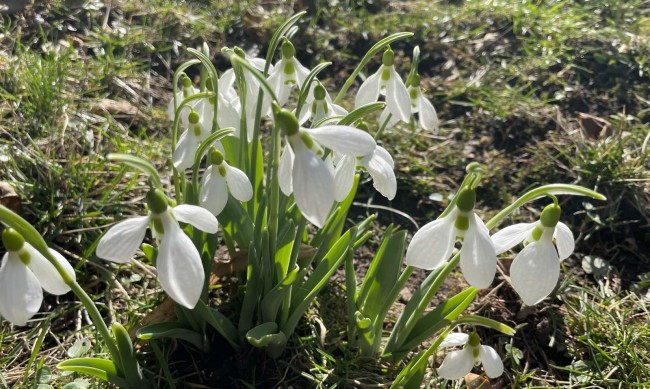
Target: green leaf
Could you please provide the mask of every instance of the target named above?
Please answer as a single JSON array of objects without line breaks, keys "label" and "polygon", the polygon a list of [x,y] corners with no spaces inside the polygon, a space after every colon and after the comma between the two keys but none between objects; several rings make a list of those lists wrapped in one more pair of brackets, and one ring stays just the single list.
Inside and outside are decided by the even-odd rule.
[{"label": "green leaf", "polygon": [[111,153],[107,155],[107,159],[114,162],[118,162],[123,164],[134,168],[139,170],[152,179],[155,187],[161,189],[163,188],[162,183],[157,170],[150,162],[135,156],[129,154],[115,153]]},{"label": "green leaf", "polygon": [[280,305],[287,294],[291,289],[291,285],[298,280],[302,280],[308,269],[300,269],[297,265],[285,278],[265,295],[261,302],[262,320],[265,321],[275,321]]},{"label": "green leaf", "polygon": [[279,44],[281,40],[298,21],[302,16],[306,14],[306,11],[303,11],[296,14],[289,18],[277,29],[269,42],[269,47],[267,51],[265,67],[264,71],[264,75],[268,75],[268,71],[270,68],[271,62]]},{"label": "green leaf", "polygon": [[500,332],[506,335],[512,336],[516,333],[515,329],[505,324],[492,319],[487,318],[476,315],[465,315],[457,320],[455,324],[465,324],[478,325],[490,328]]},{"label": "green leaf", "polygon": [[274,322],[268,322],[253,328],[246,333],[246,338],[250,344],[257,348],[260,348],[272,345],[275,346],[284,346],[287,341],[287,337],[283,332],[278,330],[278,325]]},{"label": "green leaf", "polygon": [[366,105],[360,107],[354,110],[341,119],[338,123],[340,125],[350,125],[354,123],[358,120],[372,113],[381,109],[385,106],[385,102],[376,102],[374,103],[370,103]]},{"label": "green leaf", "polygon": [[97,358],[75,358],[60,362],[57,366],[58,369],[64,371],[71,371],[86,374],[112,383],[121,387],[128,387],[126,380],[118,375],[117,368],[113,362],[109,360]]},{"label": "green leaf", "polygon": [[113,323],[112,327],[112,331],[114,335],[120,355],[125,379],[131,387],[135,387],[141,384],[143,378],[133,347],[130,336],[124,327],[118,323]]},{"label": "green leaf", "polygon": [[233,347],[236,351],[240,351],[239,336],[237,329],[229,319],[218,311],[216,309],[208,307],[204,301],[199,300],[194,310],[198,314],[210,325],[220,333]]},{"label": "green leaf", "polygon": [[248,214],[239,201],[229,194],[228,201],[223,211],[218,216],[218,220],[223,229],[227,229],[230,234],[237,242],[242,247],[247,247],[253,240],[253,232],[254,226]]},{"label": "green leaf", "polygon": [[204,347],[203,336],[200,334],[192,330],[187,328],[182,324],[178,322],[167,322],[165,323],[157,323],[145,326],[136,331],[136,336],[140,339],[145,340],[149,340],[169,338],[175,338],[184,340],[192,344],[199,349],[203,349]]},{"label": "green leaf", "polygon": [[[323,62],[314,67],[305,79],[301,88],[297,102],[295,116],[299,119],[301,110],[308,96],[309,90],[310,92],[312,82],[320,72],[328,66],[332,64],[331,62]],[[305,108],[310,110],[310,107]]]}]

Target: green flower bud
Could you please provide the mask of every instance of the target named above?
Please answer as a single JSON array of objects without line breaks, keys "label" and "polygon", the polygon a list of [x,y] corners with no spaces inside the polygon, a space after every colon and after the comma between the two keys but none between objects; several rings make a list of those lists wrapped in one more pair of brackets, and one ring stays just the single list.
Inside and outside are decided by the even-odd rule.
[{"label": "green flower bud", "polygon": [[223,163],[224,159],[223,154],[214,146],[210,149],[209,160],[212,165],[220,165]]},{"label": "green flower bud", "polygon": [[199,113],[193,110],[192,110],[188,116],[188,119],[191,124],[196,124],[199,122],[200,118]]},{"label": "green flower bud", "polygon": [[279,109],[275,114],[276,123],[284,133],[288,136],[294,135],[299,132],[299,123],[295,115],[291,111],[284,109]]},{"label": "green flower bud", "polygon": [[294,57],[296,52],[295,48],[291,42],[287,39],[286,38],[283,42],[281,47],[282,57],[286,59],[292,58]]},{"label": "green flower bud", "polygon": [[150,189],[146,196],[146,201],[149,208],[154,214],[158,214],[162,213],[166,211],[168,206],[168,201],[166,196],[161,189]]},{"label": "green flower bud", "polygon": [[208,76],[206,79],[206,81],[205,85],[207,90],[212,91],[213,89],[213,82],[211,78],[211,77]]},{"label": "green flower bud", "polygon": [[547,227],[554,228],[557,224],[559,220],[561,213],[561,207],[557,204],[553,203],[545,207],[541,214],[540,219],[542,226]]},{"label": "green flower bud", "polygon": [[317,100],[324,100],[326,96],[326,91],[322,84],[318,83],[314,88],[314,98]]},{"label": "green flower bud", "polygon": [[478,347],[480,344],[480,339],[479,335],[475,332],[473,332],[469,335],[468,344],[472,347]]},{"label": "green flower bud", "polygon": [[22,235],[15,230],[8,227],[3,230],[2,234],[2,238],[3,244],[6,250],[15,252],[21,250],[24,245],[25,241]]},{"label": "green flower bud", "polygon": [[390,47],[388,47],[383,54],[382,58],[382,62],[384,66],[393,66],[394,62],[394,53]]},{"label": "green flower bud", "polygon": [[476,199],[476,194],[475,190],[466,188],[462,190],[458,195],[458,199],[456,204],[459,210],[463,212],[468,212],[473,210],[475,205]]}]

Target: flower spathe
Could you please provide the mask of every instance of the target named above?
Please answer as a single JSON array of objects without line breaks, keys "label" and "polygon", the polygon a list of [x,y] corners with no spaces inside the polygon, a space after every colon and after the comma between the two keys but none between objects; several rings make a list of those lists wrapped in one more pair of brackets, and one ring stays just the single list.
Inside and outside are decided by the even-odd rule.
[{"label": "flower spathe", "polygon": [[491,378],[496,378],[503,374],[504,368],[503,363],[498,354],[491,346],[480,345],[480,339],[476,333],[469,334],[461,333],[451,333],[443,341],[439,347],[443,348],[459,346],[463,346],[462,350],[453,351],[446,355],[441,365],[437,370],[438,375],[445,379],[452,380],[461,379],[472,370],[472,366],[482,364],[487,376]]},{"label": "flower spathe", "polygon": [[360,87],[355,99],[355,109],[370,103],[376,102],[380,94],[385,95],[386,109],[392,116],[392,120],[397,119],[408,123],[411,113],[411,101],[406,87],[400,76],[397,73],[394,66],[394,52],[389,48],[384,53],[382,59],[382,64],[377,72],[367,78]]},{"label": "flower spathe", "polygon": [[[61,295],[70,291],[70,287],[66,284],[54,265],[37,250],[23,239],[18,232],[10,228],[4,228],[2,236],[2,240],[7,251],[3,257],[0,269],[0,315],[15,325],[24,325],[40,309],[43,298],[43,290],[56,295]],[[54,250],[48,249],[51,255],[71,278],[75,280],[75,274],[73,268],[63,256]]]},{"label": "flower spathe", "polygon": [[216,233],[218,229],[217,219],[206,209],[196,206],[184,204],[169,208],[167,199],[162,191],[158,189],[151,189],[147,195],[147,200],[150,210],[148,215],[125,220],[115,225],[101,238],[96,251],[98,257],[118,263],[128,263],[142,243],[147,229],[151,222],[153,228],[153,232],[159,243],[159,248],[156,263],[157,272],[162,288],[176,302],[190,309],[194,308],[200,297],[205,277],[200,255],[192,241],[179,226],[178,221],[190,224],[196,228],[209,233]]},{"label": "flower spathe", "polygon": [[510,268],[510,275],[512,286],[526,305],[535,305],[548,296],[556,286],[560,273],[560,262],[570,256],[575,247],[574,237],[570,229],[563,223],[559,222],[560,208],[557,204],[551,204],[543,210],[539,221],[534,223],[521,223],[504,228],[492,236],[497,254],[504,252],[523,242],[529,242],[516,256]]},{"label": "flower spathe", "polygon": [[460,267],[465,278],[470,285],[477,288],[488,288],[493,281],[496,270],[496,253],[489,232],[481,219],[474,213],[475,193],[474,189],[462,189],[458,195],[458,200],[456,206],[448,215],[427,224],[415,233],[407,249],[406,258],[407,265],[429,270],[435,269],[443,265],[451,256],[456,238],[462,238],[462,247],[460,251]]},{"label": "flower spathe", "polygon": [[355,157],[371,154],[376,147],[375,140],[367,132],[348,126],[336,125],[326,126],[310,129],[300,128],[296,116],[286,110],[281,110],[275,114],[278,123],[285,133],[287,142],[283,150],[278,171],[278,179],[280,188],[286,196],[293,194],[298,207],[307,220],[319,227],[323,226],[336,197],[333,167],[330,156],[323,160],[324,147],[342,155]]},{"label": "flower spathe", "polygon": [[201,206],[209,210],[212,214],[216,216],[220,214],[226,205],[228,198],[229,189],[235,199],[243,202],[251,200],[253,195],[253,188],[246,174],[241,170],[231,166],[224,160],[222,152],[216,149],[212,149],[210,156],[211,164],[206,170],[203,176],[202,185],[199,197]]}]

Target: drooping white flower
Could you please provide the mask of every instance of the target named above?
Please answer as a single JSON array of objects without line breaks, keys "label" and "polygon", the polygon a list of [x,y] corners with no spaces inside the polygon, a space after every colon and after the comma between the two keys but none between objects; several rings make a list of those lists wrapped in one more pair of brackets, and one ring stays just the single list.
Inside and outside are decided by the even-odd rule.
[{"label": "drooping white flower", "polygon": [[563,223],[559,222],[561,210],[557,204],[552,204],[543,209],[539,222],[516,224],[505,228],[494,234],[492,238],[498,255],[523,242],[528,242],[524,249],[518,253],[512,263],[510,270],[510,276],[513,287],[526,305],[535,305],[548,296],[556,286],[560,272],[560,262],[570,256],[575,247],[574,237],[570,229]]},{"label": "drooping white flower", "polygon": [[201,142],[207,138],[210,134],[210,130],[203,123],[199,115],[196,111],[192,110],[188,116],[188,128],[183,132],[179,138],[172,156],[174,166],[177,170],[182,171],[193,166],[196,152]]},{"label": "drooping white flower", "polygon": [[481,345],[479,336],[475,333],[470,334],[460,333],[451,333],[443,341],[439,347],[444,348],[458,346],[463,346],[462,350],[453,351],[446,355],[441,365],[437,370],[438,375],[445,379],[452,380],[461,379],[472,370],[475,365],[482,364],[487,376],[491,378],[496,378],[503,374],[504,368],[503,364],[497,352],[490,346]]},{"label": "drooping white flower", "polygon": [[422,129],[430,131],[437,131],[439,124],[438,116],[434,107],[430,101],[423,95],[420,85],[420,77],[416,73],[409,82],[408,91],[411,101],[411,110],[412,114],[419,113],[418,124]]},{"label": "drooping white flower", "polygon": [[349,113],[342,107],[333,103],[329,95],[326,90],[318,80],[313,81],[304,104],[298,114],[298,120],[301,125],[309,120],[312,124],[319,122],[323,119],[335,116],[344,116]]},{"label": "drooping white flower", "polygon": [[285,105],[290,95],[291,91],[294,86],[301,87],[310,71],[300,63],[295,57],[295,49],[289,40],[285,39],[282,44],[281,50],[282,54],[282,58],[274,67],[269,75],[268,82],[276,95],[279,106]]},{"label": "drooping white flower", "polygon": [[448,215],[427,224],[417,231],[409,244],[406,255],[406,261],[408,265],[429,270],[437,268],[445,263],[451,255],[457,238],[462,238],[462,247],[460,253],[460,267],[465,278],[470,285],[477,288],[487,288],[492,283],[496,270],[496,253],[488,230],[483,222],[474,212],[475,199],[476,195],[474,189],[462,189],[458,195],[456,206]]},{"label": "drooping white flower", "polygon": [[[223,93],[223,89],[221,85],[219,85],[217,94],[218,102],[218,108],[217,123],[220,128],[234,128],[233,136],[239,137],[240,115],[233,103],[229,98],[228,95]],[[201,99],[196,106],[196,110],[199,114],[201,120],[202,126],[206,129],[209,135],[212,128],[212,124],[214,119],[214,97]],[[212,90],[212,83],[210,77],[206,82],[206,86],[208,90]],[[234,72],[230,74],[234,76]]]},{"label": "drooping white flower", "polygon": [[213,149],[210,154],[210,165],[205,171],[202,181],[202,185],[199,197],[201,206],[210,211],[213,215],[218,216],[224,208],[228,199],[228,190],[232,193],[233,197],[238,200],[243,202],[251,200],[253,193],[253,188],[246,174],[241,170],[231,166],[224,160],[223,153],[217,149]]},{"label": "drooping white flower", "polygon": [[337,125],[325,126],[312,129],[300,128],[296,118],[290,111],[281,110],[274,115],[278,124],[284,131],[287,142],[283,150],[278,171],[278,177],[280,188],[287,197],[293,193],[297,205],[306,219],[319,227],[323,226],[335,199],[334,173],[330,156],[323,160],[325,147],[342,155],[355,157],[362,156],[372,153],[376,146],[374,139],[368,133],[352,127]]},{"label": "drooping white flower", "polygon": [[397,73],[394,66],[394,53],[389,47],[384,53],[382,59],[382,65],[376,73],[368,77],[360,87],[355,100],[355,109],[370,103],[376,102],[380,94],[385,95],[386,109],[392,116],[392,118],[406,122],[408,122],[411,114],[411,99],[404,83],[401,78]]},{"label": "drooping white flower", "polygon": [[[176,93],[175,97],[171,99],[169,103],[168,102],[167,112],[169,120],[174,121],[176,109],[180,106],[183,100],[199,92],[198,89],[194,88],[191,81],[187,75],[181,76],[182,89]],[[198,104],[198,99],[189,103],[189,106],[185,108],[181,111],[181,124],[186,128],[189,124],[188,117],[192,108]]]},{"label": "drooping white flower", "polygon": [[128,263],[142,243],[150,223],[154,226],[152,231],[159,243],[159,248],[156,260],[157,273],[162,287],[174,301],[188,308],[193,309],[200,298],[205,277],[200,255],[192,241],[183,231],[179,225],[178,221],[190,224],[196,228],[209,233],[216,233],[218,229],[217,219],[206,209],[196,206],[184,204],[172,208],[168,206],[167,198],[160,189],[152,189],[147,194],[147,201],[150,210],[148,215],[125,220],[115,225],[101,238],[96,251],[98,257],[118,263]]},{"label": "drooping white flower", "polygon": [[394,169],[394,161],[388,152],[382,146],[377,146],[373,152],[367,155],[358,158],[351,156],[341,156],[336,164],[334,176],[335,180],[336,196],[336,201],[342,202],[349,194],[354,182],[354,176],[358,165],[364,167],[368,172],[373,180],[373,187],[388,199],[392,200],[395,196],[397,188],[397,184]]},{"label": "drooping white flower", "polygon": [[[43,297],[43,289],[52,294],[61,295],[70,291],[70,287],[65,283],[53,264],[31,245],[16,231],[10,228],[4,228],[2,236],[3,244],[7,251],[3,257],[0,269],[0,315],[15,325],[24,325],[40,309]],[[73,268],[62,255],[51,249],[49,250],[53,257],[71,278],[75,280],[75,274]]]}]

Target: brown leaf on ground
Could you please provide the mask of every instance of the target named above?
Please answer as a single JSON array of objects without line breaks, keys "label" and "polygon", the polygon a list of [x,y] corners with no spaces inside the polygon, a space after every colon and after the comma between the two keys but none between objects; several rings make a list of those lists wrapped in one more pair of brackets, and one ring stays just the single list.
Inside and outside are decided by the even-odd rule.
[{"label": "brown leaf on ground", "polygon": [[10,184],[6,182],[0,181],[0,204],[8,208],[14,212],[20,214],[22,205],[20,197],[17,194],[14,189]]},{"label": "brown leaf on ground", "polygon": [[612,135],[611,124],[607,120],[593,115],[579,112],[577,118],[578,123],[587,137],[591,139],[602,139]]}]

